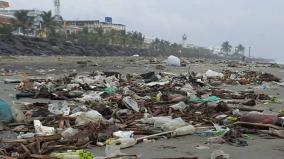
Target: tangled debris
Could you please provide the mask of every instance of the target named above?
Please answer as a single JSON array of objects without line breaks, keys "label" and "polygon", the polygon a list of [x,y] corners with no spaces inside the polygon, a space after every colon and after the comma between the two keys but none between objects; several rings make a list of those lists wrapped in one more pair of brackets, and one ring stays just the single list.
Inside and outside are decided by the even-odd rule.
[{"label": "tangled debris", "polygon": [[[281,116],[264,114],[263,110],[254,108],[257,104],[273,100],[275,99],[265,94],[260,94],[250,90],[246,90],[239,92],[232,91],[212,86],[213,82],[220,81],[226,84],[262,84],[262,82],[280,82],[279,78],[267,73],[253,72],[234,72],[226,71],[220,73],[209,70],[202,77],[193,72],[179,75],[168,73],[159,73],[151,72],[139,75],[134,74],[123,76],[117,72],[98,72],[87,75],[71,74],[65,77],[50,79],[36,79],[19,81],[16,89],[20,92],[16,94],[16,98],[46,98],[53,101],[49,103],[15,103],[10,107],[12,119],[6,123],[6,130],[15,133],[17,137],[12,139],[1,138],[1,146],[0,157],[9,158],[63,158],[69,155],[84,155],[94,158],[93,154],[85,150],[93,146],[101,146],[106,145],[106,158],[126,156],[130,158],[139,158],[135,155],[129,156],[121,153],[119,149],[130,147],[138,143],[154,139],[158,139],[163,136],[170,137],[189,135],[196,135],[208,137],[208,143],[226,143],[238,146],[244,146],[248,145],[244,137],[243,133],[265,133],[284,138],[284,120]],[[143,137],[133,138],[137,135],[143,135]],[[74,152],[68,154],[67,150]]]}]

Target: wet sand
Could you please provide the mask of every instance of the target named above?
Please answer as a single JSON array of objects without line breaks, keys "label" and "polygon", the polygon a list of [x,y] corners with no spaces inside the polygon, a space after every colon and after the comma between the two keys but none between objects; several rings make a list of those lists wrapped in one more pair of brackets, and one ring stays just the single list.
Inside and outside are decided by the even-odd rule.
[{"label": "wet sand", "polygon": [[[241,68],[229,67],[223,63],[216,64],[212,62],[197,63],[189,64],[185,67],[178,67],[166,66],[164,70],[160,70],[156,68],[156,65],[166,65],[162,62],[166,58],[157,58],[160,64],[150,64],[148,58],[138,57],[68,57],[54,56],[52,57],[17,57],[13,58],[7,57],[1,57],[0,60],[1,68],[11,69],[20,72],[26,72],[35,76],[48,77],[61,76],[66,75],[71,72],[77,72],[81,74],[85,74],[94,71],[116,71],[124,74],[127,73],[135,73],[139,74],[151,71],[162,72],[182,73],[192,71],[199,73],[203,73],[210,69],[217,71],[222,71],[223,69],[227,69],[235,71],[240,70],[256,70],[271,73],[284,80],[284,69],[267,67],[239,67]],[[141,158],[154,158],[177,157],[196,156],[202,159],[209,159],[212,152],[218,149],[224,150],[224,152],[230,154],[230,158],[241,159],[249,158],[252,159],[266,159],[270,158],[277,159],[284,159],[284,139],[274,138],[276,139],[264,139],[258,136],[250,135],[253,138],[248,141],[249,146],[243,147],[237,147],[226,144],[220,145],[205,145],[204,143],[207,139],[206,137],[188,136],[156,141],[152,143],[146,143],[138,144],[131,148],[123,150],[121,151],[130,154],[141,154]],[[1,93],[0,97],[10,103],[15,99],[11,98],[16,94],[15,88],[16,84],[4,84],[3,79],[8,78],[19,78],[21,79],[26,78],[20,75],[14,75],[12,76],[0,76]],[[273,85],[273,87],[266,91],[256,88],[255,91],[260,92],[279,97],[280,99],[284,99],[284,87]],[[282,104],[271,104],[267,105],[259,104],[255,108],[261,108],[268,112],[278,112],[279,110],[284,108]],[[228,89],[235,90],[243,90],[253,86],[222,86]],[[104,155],[104,148],[97,147],[93,149],[96,156],[100,156]],[[22,99],[18,101],[32,102],[39,101],[47,102],[50,100],[42,99]],[[195,148],[198,145],[210,146],[210,149],[204,150],[199,150]],[[88,61],[86,65],[82,64],[77,64],[77,61]]]}]

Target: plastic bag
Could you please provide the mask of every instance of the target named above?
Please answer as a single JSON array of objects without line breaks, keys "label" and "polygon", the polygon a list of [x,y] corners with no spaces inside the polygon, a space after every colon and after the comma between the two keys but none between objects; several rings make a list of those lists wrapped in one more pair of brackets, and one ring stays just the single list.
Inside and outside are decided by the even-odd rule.
[{"label": "plastic bag", "polygon": [[188,123],[187,123],[183,120],[181,118],[177,118],[175,119],[174,119],[169,122],[166,122],[168,123],[162,125],[162,129],[165,131],[171,131],[184,126],[188,125]]},{"label": "plastic bag", "polygon": [[172,119],[172,117],[170,116],[163,116],[155,117],[151,117],[150,114],[146,113],[145,113],[143,118],[139,120],[144,124],[154,124],[154,126],[156,121],[157,122],[161,121],[161,124],[157,123],[155,124],[159,124],[156,126],[160,127],[159,126],[160,124],[160,126],[164,124],[166,122],[163,122],[164,120],[169,121],[173,120]]},{"label": "plastic bag", "polygon": [[210,78],[218,78],[216,77],[223,78],[224,76],[224,74],[210,70],[209,70],[205,73],[205,77]]},{"label": "plastic bag", "polygon": [[154,126],[155,128],[159,128],[163,126],[165,124],[171,121],[172,121],[172,117],[170,116],[161,116],[159,117],[152,117],[152,120],[154,120]]},{"label": "plastic bag", "polygon": [[79,133],[79,130],[77,129],[71,128],[67,128],[67,129],[62,132],[61,131],[61,136],[66,139],[70,139],[75,136],[75,135]]},{"label": "plastic bag", "polygon": [[188,106],[183,102],[184,101],[180,102],[174,105],[170,106],[170,108],[174,108],[172,109],[182,111]]},{"label": "plastic bag", "polygon": [[109,139],[106,141],[105,153],[106,157],[117,157],[115,156],[121,155],[120,146],[118,144],[116,139],[111,139],[113,138]]},{"label": "plastic bag", "polygon": [[192,98],[191,101],[197,103],[212,102],[217,102],[221,99],[219,97],[215,96],[210,96],[206,98],[202,98],[196,97],[197,98]]},{"label": "plastic bag", "polygon": [[26,118],[26,117],[23,112],[24,111],[21,111],[19,107],[20,107],[20,104],[13,102],[12,107],[11,105],[11,110],[13,117],[14,121],[19,122],[23,122]]},{"label": "plastic bag", "polygon": [[172,66],[181,66],[181,60],[177,57],[172,55],[168,57],[167,60],[167,65]]},{"label": "plastic bag", "polygon": [[102,121],[104,119],[102,115],[97,111],[93,110],[90,110],[92,111],[78,113],[79,115],[77,116],[75,121],[76,125],[84,125],[91,122],[96,122],[94,123]]},{"label": "plastic bag", "polygon": [[139,112],[139,110],[140,110],[136,101],[134,100],[129,96],[123,98],[123,103],[129,108],[135,111],[135,112]]},{"label": "plastic bag", "polygon": [[8,123],[9,122],[13,119],[11,108],[9,104],[4,101],[5,100],[0,99],[0,122],[4,122]]},{"label": "plastic bag", "polygon": [[102,100],[101,95],[105,92],[89,92],[82,95],[83,96],[82,98],[78,98],[79,101],[83,102],[87,102],[98,101],[98,102]]},{"label": "plastic bag", "polygon": [[70,111],[70,107],[67,105],[69,105],[65,100],[64,102],[60,102],[51,104],[48,105],[48,110],[52,113],[57,115],[61,115],[62,114],[66,116],[67,115],[69,115]]},{"label": "plastic bag", "polygon": [[113,135],[114,136],[118,138],[129,138],[133,137],[133,135],[134,131],[116,131],[118,132],[114,132]]}]

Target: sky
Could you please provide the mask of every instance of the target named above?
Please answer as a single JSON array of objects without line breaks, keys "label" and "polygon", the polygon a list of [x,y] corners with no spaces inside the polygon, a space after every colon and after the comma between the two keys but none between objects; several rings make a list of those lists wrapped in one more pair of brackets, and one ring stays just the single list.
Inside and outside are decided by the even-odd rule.
[{"label": "sky", "polygon": [[[185,34],[188,36],[188,42],[195,45],[207,47],[212,46],[219,46],[223,41],[228,41],[234,46],[241,44],[248,48],[250,45],[252,55],[256,57],[272,58],[278,61],[284,62],[283,48],[284,44],[283,37],[284,39],[284,0],[61,0],[61,13],[64,19],[71,20],[99,20],[103,21],[106,16],[113,17],[113,22],[118,23],[125,24],[128,31],[139,31],[150,37],[156,37],[175,42],[181,43],[182,35]],[[53,0],[8,0],[11,6],[10,9],[27,9],[54,10],[53,4]]]}]

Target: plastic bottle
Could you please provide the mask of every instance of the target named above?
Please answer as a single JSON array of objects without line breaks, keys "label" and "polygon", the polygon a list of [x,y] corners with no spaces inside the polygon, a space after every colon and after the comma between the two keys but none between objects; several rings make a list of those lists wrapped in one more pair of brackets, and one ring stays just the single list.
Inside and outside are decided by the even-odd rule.
[{"label": "plastic bottle", "polygon": [[189,126],[180,127],[182,128],[177,128],[172,134],[172,136],[177,136],[190,135],[194,133],[195,131],[195,127],[191,125],[187,125]]}]

